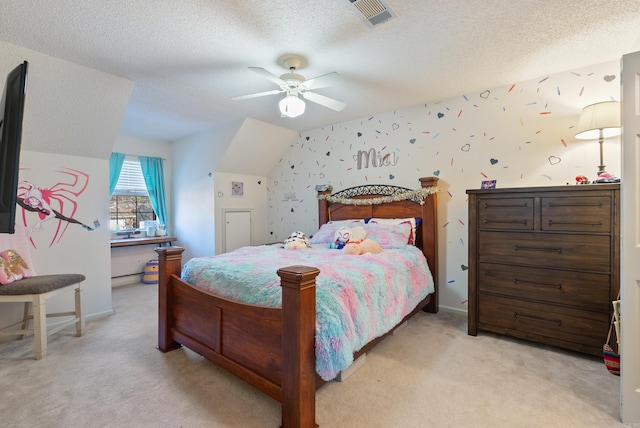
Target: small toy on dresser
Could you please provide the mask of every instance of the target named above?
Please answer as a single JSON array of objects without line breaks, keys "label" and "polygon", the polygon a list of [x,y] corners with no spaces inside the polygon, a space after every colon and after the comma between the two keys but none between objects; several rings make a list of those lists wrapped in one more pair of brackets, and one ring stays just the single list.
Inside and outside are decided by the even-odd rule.
[{"label": "small toy on dresser", "polygon": [[301,249],[306,248],[311,246],[308,239],[304,233],[300,231],[296,231],[291,234],[284,242],[284,249]]},{"label": "small toy on dresser", "polygon": [[575,177],[576,184],[582,185],[583,184],[590,184],[590,180],[585,176],[583,175],[579,175]]}]

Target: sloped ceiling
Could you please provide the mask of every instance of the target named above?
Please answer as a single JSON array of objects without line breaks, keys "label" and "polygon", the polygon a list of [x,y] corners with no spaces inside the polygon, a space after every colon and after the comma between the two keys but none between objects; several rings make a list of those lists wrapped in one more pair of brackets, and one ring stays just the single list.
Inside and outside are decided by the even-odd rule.
[{"label": "sloped ceiling", "polygon": [[298,135],[298,132],[249,118],[244,121],[217,165],[214,171],[221,172],[253,175],[258,176],[267,176]]},{"label": "sloped ceiling", "polygon": [[0,74],[4,75],[25,60],[29,63],[27,88],[23,124],[22,149],[36,152],[61,154],[104,159],[109,158],[133,88],[132,81],[34,51],[0,41]]},{"label": "sloped ceiling", "polygon": [[[0,15],[0,39],[133,81],[135,85],[119,132],[149,139],[176,140],[228,122],[250,118],[297,131],[301,131],[498,86],[617,59],[623,54],[640,50],[640,17],[637,0],[618,0],[611,2],[599,0],[455,0],[387,0],[397,18],[372,28],[348,0],[302,1],[290,0],[253,1],[201,0],[165,1],[145,0],[3,0]],[[317,90],[322,94],[348,103],[341,113],[307,102],[307,113],[295,119],[281,118],[276,106],[281,94],[234,102],[232,96],[275,89],[275,84],[248,70],[249,66],[263,67],[277,76],[285,72],[276,59],[286,53],[304,54],[309,64],[299,72],[309,79],[336,70],[344,79],[343,85]]]}]

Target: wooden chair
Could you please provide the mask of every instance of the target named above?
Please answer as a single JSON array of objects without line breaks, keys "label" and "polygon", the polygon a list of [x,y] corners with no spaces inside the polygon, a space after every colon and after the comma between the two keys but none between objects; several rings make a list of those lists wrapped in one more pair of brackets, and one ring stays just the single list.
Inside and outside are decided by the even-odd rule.
[{"label": "wooden chair", "polygon": [[[0,336],[21,336],[34,335],[36,361],[43,358],[47,352],[47,337],[73,324],[76,326],[76,336],[81,337],[84,333],[84,318],[82,312],[82,282],[86,277],[81,274],[55,274],[51,275],[36,275],[20,279],[4,285],[0,285],[0,303],[15,302],[24,302],[24,314],[23,319],[0,330]],[[21,256],[28,268],[32,268],[31,258],[28,249],[28,243],[24,229],[16,228],[16,235],[0,234],[0,251],[8,249],[15,249]],[[74,310],[69,312],[47,313],[46,304],[48,299],[57,295],[71,292],[74,291]],[[69,317],[71,318],[51,327],[47,328],[47,319],[52,317]],[[29,320],[33,320],[33,326],[29,328]],[[12,329],[19,325],[21,325],[21,329]]]},{"label": "wooden chair", "polygon": [[[53,275],[41,275],[23,279],[10,284],[0,286],[0,303],[7,302],[24,302],[24,315],[23,320],[11,325],[0,331],[0,336],[17,336],[34,335],[35,347],[35,357],[38,361],[45,356],[47,351],[47,337],[73,324],[76,324],[76,336],[81,337],[84,333],[84,318],[82,314],[81,304],[82,282],[86,276],[79,274],[57,274]],[[70,312],[47,313],[46,308],[47,299],[62,293],[71,291],[75,289],[75,310]],[[47,318],[69,316],[74,318],[65,321],[51,328],[47,329]],[[17,330],[10,329],[20,324],[22,328]],[[33,320],[33,326],[29,328],[29,320]],[[30,305],[34,314],[30,315]]]}]

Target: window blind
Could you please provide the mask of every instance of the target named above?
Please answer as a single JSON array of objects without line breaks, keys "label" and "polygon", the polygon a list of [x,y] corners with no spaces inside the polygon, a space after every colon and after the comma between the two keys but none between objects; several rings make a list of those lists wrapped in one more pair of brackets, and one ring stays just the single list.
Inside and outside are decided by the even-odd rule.
[{"label": "window blind", "polygon": [[130,160],[126,159],[123,164],[122,169],[113,195],[124,196],[146,196],[148,193],[141,170],[140,163],[138,160]]}]

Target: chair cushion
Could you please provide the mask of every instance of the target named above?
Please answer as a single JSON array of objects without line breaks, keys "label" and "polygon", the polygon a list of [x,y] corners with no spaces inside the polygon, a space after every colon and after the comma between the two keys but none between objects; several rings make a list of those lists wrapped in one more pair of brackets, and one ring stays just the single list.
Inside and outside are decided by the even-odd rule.
[{"label": "chair cushion", "polygon": [[0,295],[17,295],[40,294],[45,293],[79,283],[85,280],[85,276],[81,274],[54,274],[50,275],[42,275],[25,278],[15,282],[6,285],[0,286]]}]

